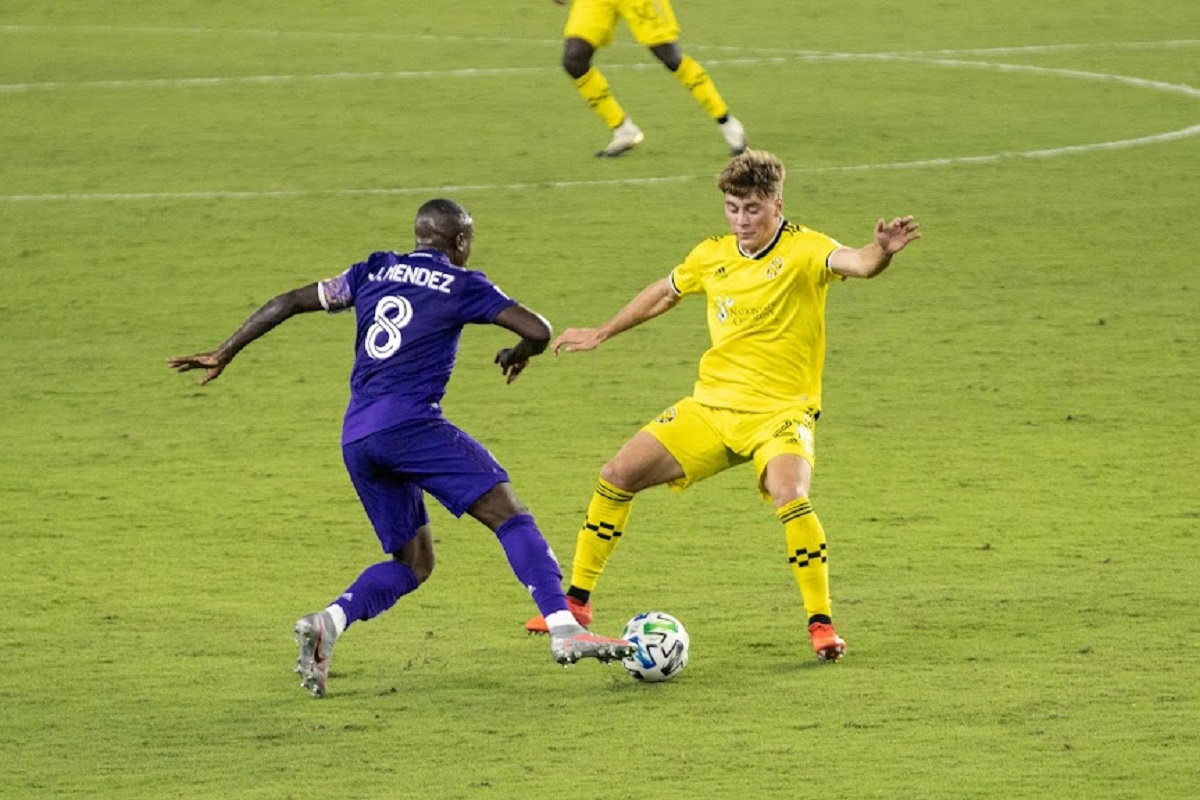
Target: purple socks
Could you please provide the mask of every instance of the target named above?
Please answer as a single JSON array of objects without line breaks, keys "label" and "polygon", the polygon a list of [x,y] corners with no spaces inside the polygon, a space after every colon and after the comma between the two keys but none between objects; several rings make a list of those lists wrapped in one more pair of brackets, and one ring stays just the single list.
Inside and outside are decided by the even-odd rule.
[{"label": "purple socks", "polygon": [[[568,609],[561,584],[562,572],[549,546],[529,514],[520,514],[510,518],[495,531],[516,577],[529,591],[540,612],[545,616]],[[416,590],[419,585],[414,573],[405,565],[393,559],[369,566],[335,602],[345,611],[348,625],[356,621],[366,621],[388,610],[404,595]]]},{"label": "purple socks", "polygon": [[341,596],[333,601],[345,611],[348,625],[356,621],[365,621],[379,615],[393,606],[400,597],[415,590],[419,585],[414,573],[405,565],[393,559],[369,566]]},{"label": "purple socks", "polygon": [[532,516],[528,514],[518,514],[505,521],[495,532],[518,579],[529,591],[543,617],[568,608],[561,584],[562,572],[548,544],[538,529]]}]

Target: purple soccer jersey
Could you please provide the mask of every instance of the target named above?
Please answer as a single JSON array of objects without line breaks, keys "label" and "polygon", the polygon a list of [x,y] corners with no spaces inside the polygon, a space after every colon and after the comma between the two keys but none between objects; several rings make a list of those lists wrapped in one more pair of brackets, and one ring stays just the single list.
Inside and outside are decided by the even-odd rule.
[{"label": "purple soccer jersey", "polygon": [[351,395],[343,427],[342,443],[352,442],[405,421],[441,417],[440,403],[455,363],[462,327],[472,323],[491,323],[500,312],[516,303],[490,282],[484,273],[456,266],[440,251],[422,249],[411,253],[377,252],[338,276],[317,284],[321,303],[330,313],[353,307],[357,316],[356,357],[351,377]]}]

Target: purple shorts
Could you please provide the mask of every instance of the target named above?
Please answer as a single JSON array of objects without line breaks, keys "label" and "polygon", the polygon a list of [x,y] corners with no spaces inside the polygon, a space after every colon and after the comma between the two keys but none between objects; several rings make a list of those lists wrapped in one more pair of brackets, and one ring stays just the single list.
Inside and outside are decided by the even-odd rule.
[{"label": "purple shorts", "polygon": [[386,554],[396,552],[415,536],[418,529],[430,522],[422,494],[427,491],[455,516],[461,516],[477,500],[496,485],[509,480],[508,475],[488,450],[464,432],[443,418],[406,422],[343,445],[343,458],[353,484]]}]

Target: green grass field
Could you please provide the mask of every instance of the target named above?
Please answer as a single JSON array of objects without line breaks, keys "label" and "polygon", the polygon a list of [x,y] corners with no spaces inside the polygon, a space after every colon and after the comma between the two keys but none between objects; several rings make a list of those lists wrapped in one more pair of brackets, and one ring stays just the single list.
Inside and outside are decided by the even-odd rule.
[{"label": "green grass field", "polygon": [[[488,530],[432,507],[440,562],[429,584],[339,642],[327,699],[314,702],[297,687],[290,629],[297,616],[325,605],[380,553],[341,464],[338,436],[352,349],[352,320],[308,315],[258,341],[211,387],[168,372],[164,359],[215,346],[269,296],[337,272],[375,249],[410,247],[412,212],[428,196],[453,196],[477,218],[475,265],[559,328],[599,323],[725,224],[714,179],[727,158],[715,125],[625,31],[596,61],[648,138],[642,149],[618,161],[590,157],[608,138],[557,67],[564,10],[548,1],[350,2],[0,2],[0,531],[4,552],[0,750],[0,798],[217,798],[1195,798],[1200,796],[1200,459],[1200,232],[1200,12],[1187,0],[983,4],[676,0],[686,50],[707,66],[753,141],[788,162],[787,215],[854,246],[867,242],[875,217],[915,213],[926,234],[879,279],[834,288],[814,503],[830,536],[835,612],[850,654],[836,667],[813,662],[778,523],[742,467],[686,492],[647,491],[596,595],[597,630],[614,634],[633,613],[657,608],[680,616],[692,634],[692,662],[678,681],[650,687],[592,663],[562,671],[520,626],[533,609]],[[449,416],[492,448],[568,567],[577,526],[601,464],[646,420],[689,391],[706,341],[702,303],[695,300],[591,354],[541,359],[507,388],[490,356],[512,338],[496,328],[468,330],[446,404]]]}]

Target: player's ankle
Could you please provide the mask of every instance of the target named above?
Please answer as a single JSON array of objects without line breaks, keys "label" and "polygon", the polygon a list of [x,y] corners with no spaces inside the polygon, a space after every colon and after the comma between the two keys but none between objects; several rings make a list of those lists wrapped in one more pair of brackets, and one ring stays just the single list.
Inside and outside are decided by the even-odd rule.
[{"label": "player's ankle", "polygon": [[590,600],[590,590],[584,590],[573,585],[568,588],[566,594],[569,598],[573,598],[581,604],[586,605]]}]

